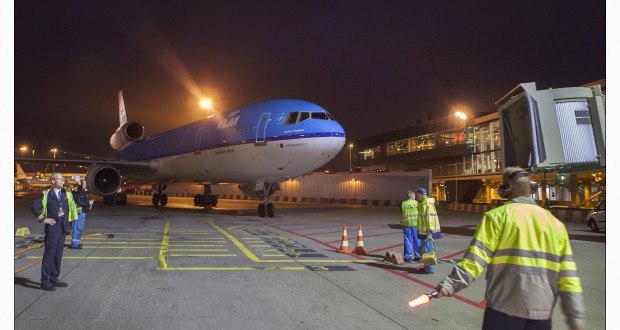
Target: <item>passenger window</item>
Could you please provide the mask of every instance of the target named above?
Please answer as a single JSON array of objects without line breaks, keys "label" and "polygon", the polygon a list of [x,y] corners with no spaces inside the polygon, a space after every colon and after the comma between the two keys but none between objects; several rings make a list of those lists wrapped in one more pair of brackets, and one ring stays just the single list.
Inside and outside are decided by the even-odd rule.
[{"label": "passenger window", "polygon": [[296,124],[299,112],[290,112],[285,122],[285,125],[289,125]]}]

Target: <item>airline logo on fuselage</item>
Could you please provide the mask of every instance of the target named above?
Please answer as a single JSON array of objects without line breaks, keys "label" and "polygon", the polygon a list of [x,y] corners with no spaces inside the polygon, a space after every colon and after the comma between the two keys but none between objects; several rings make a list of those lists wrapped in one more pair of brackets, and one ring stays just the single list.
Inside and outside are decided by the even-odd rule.
[{"label": "airline logo on fuselage", "polygon": [[275,120],[275,124],[281,124],[285,121],[286,117],[286,115],[285,113],[281,113],[277,115]]},{"label": "airline logo on fuselage", "polygon": [[218,126],[217,127],[218,130],[236,126],[237,122],[238,123],[240,116],[232,116],[234,117],[230,117],[219,122]]}]

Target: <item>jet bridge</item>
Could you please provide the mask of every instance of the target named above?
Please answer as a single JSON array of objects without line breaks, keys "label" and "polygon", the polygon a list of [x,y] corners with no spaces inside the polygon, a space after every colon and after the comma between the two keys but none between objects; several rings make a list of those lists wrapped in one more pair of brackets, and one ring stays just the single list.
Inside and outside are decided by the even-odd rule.
[{"label": "jet bridge", "polygon": [[605,123],[605,97],[599,85],[588,87],[576,87],[542,90],[536,90],[535,82],[520,84],[494,104],[498,110],[501,130],[502,146],[502,167],[518,166],[536,172],[551,172],[574,173],[604,169],[606,164]]}]

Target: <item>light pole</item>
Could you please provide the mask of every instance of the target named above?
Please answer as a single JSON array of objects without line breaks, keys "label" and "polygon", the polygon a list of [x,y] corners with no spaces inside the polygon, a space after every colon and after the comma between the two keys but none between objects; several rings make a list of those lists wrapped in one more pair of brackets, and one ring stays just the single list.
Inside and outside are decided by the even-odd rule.
[{"label": "light pole", "polygon": [[27,151],[28,150],[27,146],[23,146],[20,148],[21,152],[21,156],[23,159],[24,155],[24,151]]},{"label": "light pole", "polygon": [[[55,160],[56,156],[56,152],[58,151],[57,148],[54,148],[49,151],[53,152],[53,157]],[[53,165],[53,169],[52,174],[55,173],[55,162]]]},{"label": "light pole", "polygon": [[349,172],[352,172],[352,149],[354,145],[353,143],[350,143],[349,148],[349,159],[350,157],[349,166],[350,164],[349,168]]},{"label": "light pole", "polygon": [[[35,171],[35,165],[33,162],[31,165],[31,169],[34,173]],[[35,149],[33,149],[32,152],[32,158],[36,157],[35,156]]]}]

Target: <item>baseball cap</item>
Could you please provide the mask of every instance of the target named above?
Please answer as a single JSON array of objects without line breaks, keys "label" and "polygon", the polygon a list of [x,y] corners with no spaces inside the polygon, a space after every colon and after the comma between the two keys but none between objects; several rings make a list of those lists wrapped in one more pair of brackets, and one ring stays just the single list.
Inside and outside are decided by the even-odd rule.
[{"label": "baseball cap", "polygon": [[424,195],[428,194],[427,193],[427,192],[425,188],[419,188],[414,192]]}]

